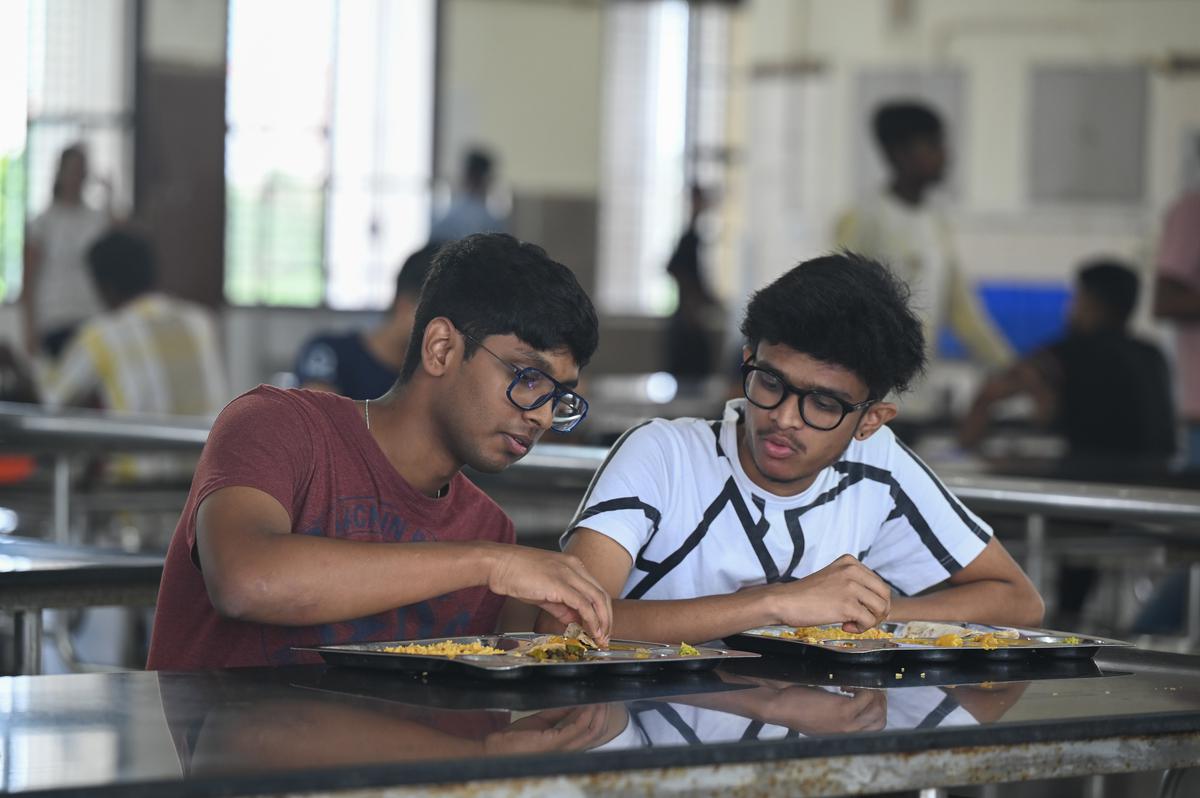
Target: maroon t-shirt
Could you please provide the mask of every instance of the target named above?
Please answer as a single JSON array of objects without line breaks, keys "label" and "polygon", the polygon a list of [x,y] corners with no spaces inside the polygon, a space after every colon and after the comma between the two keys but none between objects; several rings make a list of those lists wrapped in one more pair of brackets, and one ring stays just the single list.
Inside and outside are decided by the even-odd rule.
[{"label": "maroon t-shirt", "polygon": [[232,401],[219,416],[209,436],[194,477],[191,490],[168,551],[159,594],[147,668],[179,670],[320,662],[315,655],[291,651],[291,647],[491,633],[504,600],[483,587],[465,589],[368,617],[317,626],[273,626],[220,617],[208,598],[196,552],[196,513],[201,502],[216,490],[232,486],[254,487],[274,497],[291,514],[292,533],[378,543],[415,545],[425,541],[474,541],[515,542],[513,523],[502,510],[460,472],[454,476],[445,497],[434,499],[415,490],[394,469],[367,430],[357,406],[347,399],[328,393],[261,386]]}]

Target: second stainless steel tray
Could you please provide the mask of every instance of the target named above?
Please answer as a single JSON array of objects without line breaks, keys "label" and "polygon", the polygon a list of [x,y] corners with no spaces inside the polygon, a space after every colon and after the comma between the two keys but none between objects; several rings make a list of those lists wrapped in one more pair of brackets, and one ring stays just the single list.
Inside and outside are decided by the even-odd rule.
[{"label": "second stainless steel tray", "polygon": [[[824,656],[845,662],[872,664],[887,662],[897,657],[921,662],[944,662],[968,659],[1001,660],[1017,660],[1037,656],[1060,658],[1093,658],[1101,647],[1132,645],[1123,641],[1082,634],[1029,627],[999,626],[969,623],[956,624],[979,634],[1002,631],[1017,632],[1018,638],[993,649],[969,644],[959,647],[944,647],[926,643],[916,643],[886,639],[821,640],[813,642],[783,636],[793,627],[783,626],[759,627],[728,638],[724,641],[733,646],[762,653],[795,656],[804,654]],[[879,629],[894,634],[903,631],[904,623],[884,622]],[[840,625],[829,624],[817,628],[836,631]]]}]

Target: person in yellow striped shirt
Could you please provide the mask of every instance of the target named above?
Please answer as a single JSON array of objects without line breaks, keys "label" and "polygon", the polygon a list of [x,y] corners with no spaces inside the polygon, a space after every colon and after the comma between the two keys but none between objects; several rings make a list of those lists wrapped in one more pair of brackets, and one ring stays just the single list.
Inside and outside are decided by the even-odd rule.
[{"label": "person in yellow striped shirt", "polygon": [[[51,408],[81,404],[96,396],[103,408],[114,413],[214,417],[231,398],[215,320],[205,307],[155,291],[155,264],[149,243],[137,234],[115,229],[100,237],[87,251],[87,260],[97,292],[108,310],[84,323],[55,363],[38,362],[35,372],[40,402]],[[134,478],[152,473],[164,476],[159,468],[168,467],[166,458],[117,458],[109,465],[115,476]]]},{"label": "person in yellow striped shirt", "polygon": [[923,320],[928,345],[936,344],[939,328],[948,324],[976,361],[991,368],[1002,368],[1013,362],[1014,352],[985,313],[961,269],[948,220],[927,195],[944,177],[947,161],[942,120],[932,108],[918,102],[895,102],[882,105],[873,116],[874,135],[891,172],[889,184],[876,196],[845,213],[838,221],[834,236],[838,247],[887,262],[912,290],[914,307]]}]

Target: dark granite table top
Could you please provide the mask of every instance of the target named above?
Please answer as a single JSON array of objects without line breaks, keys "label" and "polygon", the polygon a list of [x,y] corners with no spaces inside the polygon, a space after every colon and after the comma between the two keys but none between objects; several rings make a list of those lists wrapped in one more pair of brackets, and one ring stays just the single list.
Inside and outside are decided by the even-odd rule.
[{"label": "dark granite table top", "polygon": [[731,663],[721,671],[588,681],[480,682],[375,671],[314,667],[191,673],[160,672],[0,678],[1,789],[8,792],[104,795],[239,795],[536,776],[925,751],[972,746],[1035,745],[1136,735],[1140,738],[1200,732],[1200,658],[1115,649],[1097,660],[921,666],[860,668],[766,658]]}]

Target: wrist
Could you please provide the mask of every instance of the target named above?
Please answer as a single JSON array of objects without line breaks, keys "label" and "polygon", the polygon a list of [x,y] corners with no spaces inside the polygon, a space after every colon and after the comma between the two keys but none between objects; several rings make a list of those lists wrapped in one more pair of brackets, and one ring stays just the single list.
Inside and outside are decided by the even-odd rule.
[{"label": "wrist", "polygon": [[749,592],[752,600],[751,615],[755,626],[782,625],[786,624],[782,604],[782,592],[776,584],[768,584]]},{"label": "wrist", "polygon": [[478,541],[465,544],[467,550],[465,558],[464,567],[469,568],[471,573],[480,575],[477,584],[487,586],[492,592],[496,592],[494,588],[497,572],[503,559],[505,545],[491,542]]}]

